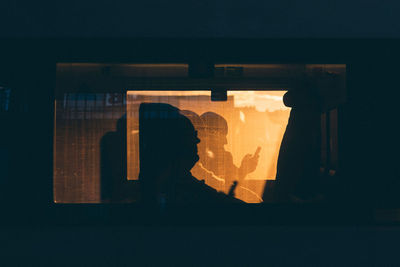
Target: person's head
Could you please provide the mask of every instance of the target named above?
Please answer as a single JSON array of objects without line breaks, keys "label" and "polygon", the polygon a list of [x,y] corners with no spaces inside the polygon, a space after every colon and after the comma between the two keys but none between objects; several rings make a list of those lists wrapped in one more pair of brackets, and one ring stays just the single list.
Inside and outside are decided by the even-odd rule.
[{"label": "person's head", "polygon": [[203,141],[203,139],[206,139],[205,132],[205,126],[202,120],[198,114],[192,111],[188,110],[182,110],[181,113],[189,119],[193,125],[196,131],[197,131],[198,137],[200,140],[201,141],[198,146],[199,148],[200,158],[202,155],[200,154],[204,153],[205,147],[206,142]]},{"label": "person's head", "polygon": [[168,104],[154,103],[145,103],[140,105],[139,114],[139,131],[140,153],[140,170],[141,176],[149,174],[155,175],[158,172],[164,172],[171,169],[175,175],[182,174],[189,171],[199,159],[197,145],[200,141],[194,128],[190,120],[180,112],[180,110]]},{"label": "person's head", "polygon": [[320,104],[320,97],[318,91],[319,91],[315,81],[315,75],[307,73],[299,77],[296,82],[295,86],[285,93],[283,97],[283,101],[285,106],[298,109],[307,110],[314,110],[319,108]]},{"label": "person's head", "polygon": [[188,119],[185,115],[180,112],[181,117],[179,120],[177,128],[178,132],[177,136],[179,137],[177,144],[176,142],[177,149],[176,147],[178,153],[177,157],[180,161],[184,171],[190,171],[199,159],[198,150],[198,145],[201,141],[198,136],[198,133],[195,128],[190,119]]},{"label": "person's head", "polygon": [[215,146],[222,146],[226,144],[227,144],[227,139],[226,137],[228,133],[228,128],[227,121],[221,116],[216,113],[212,112],[205,112],[207,113],[203,113],[200,117],[202,119],[203,123],[205,126],[205,132],[207,137],[207,141],[211,144],[208,145]]}]

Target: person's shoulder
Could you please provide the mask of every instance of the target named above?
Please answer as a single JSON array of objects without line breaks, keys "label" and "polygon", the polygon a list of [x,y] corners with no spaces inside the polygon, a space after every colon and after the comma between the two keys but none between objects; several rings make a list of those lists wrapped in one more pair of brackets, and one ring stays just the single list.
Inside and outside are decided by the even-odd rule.
[{"label": "person's shoulder", "polygon": [[190,180],[192,185],[200,188],[207,191],[218,193],[219,192],[205,183],[205,180],[197,179],[196,177],[192,176],[190,176]]}]

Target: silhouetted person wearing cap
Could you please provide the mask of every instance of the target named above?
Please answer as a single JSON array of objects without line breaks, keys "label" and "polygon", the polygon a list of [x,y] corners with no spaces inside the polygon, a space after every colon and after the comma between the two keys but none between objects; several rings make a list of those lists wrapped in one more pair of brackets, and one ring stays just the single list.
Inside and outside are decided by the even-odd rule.
[{"label": "silhouetted person wearing cap", "polygon": [[240,168],[233,163],[233,158],[230,152],[225,150],[224,146],[227,142],[228,126],[226,120],[221,116],[213,112],[206,112],[200,116],[205,126],[205,131],[206,131],[203,149],[204,156],[200,157],[200,161],[203,165],[206,168],[225,180],[225,192],[229,192],[235,180],[240,186],[240,182],[244,180],[245,177],[256,169],[258,163],[260,147],[258,148],[254,155],[248,154],[243,157]]},{"label": "silhouetted person wearing cap", "polygon": [[[205,183],[210,186],[219,191],[224,190],[225,188],[225,180],[222,178],[216,175],[211,171],[207,169],[203,166],[202,161],[206,156],[206,144],[205,140],[207,140],[207,133],[205,129],[205,125],[203,121],[198,114],[192,111],[186,110],[182,110],[181,113],[188,118],[189,118],[196,130],[197,130],[198,136],[202,141],[198,144],[198,152],[200,160],[196,163],[191,172],[194,176],[199,178],[204,179]],[[232,196],[234,193],[232,191]]]},{"label": "silhouetted person wearing cap", "polygon": [[139,129],[140,171],[139,178],[142,190],[142,201],[146,204],[158,204],[175,205],[212,204],[236,202],[241,202],[241,201],[227,195],[218,192],[204,183],[204,181],[200,181],[191,175],[190,171],[195,164],[199,159],[197,145],[200,141],[194,128],[192,123],[188,118],[181,114],[180,110],[168,104],[154,103],[142,103],[139,109]]}]

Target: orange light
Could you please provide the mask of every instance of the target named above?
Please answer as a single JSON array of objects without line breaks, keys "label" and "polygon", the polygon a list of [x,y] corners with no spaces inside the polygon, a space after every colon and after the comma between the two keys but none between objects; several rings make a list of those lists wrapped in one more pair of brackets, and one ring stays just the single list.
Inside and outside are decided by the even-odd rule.
[{"label": "orange light", "polygon": [[[285,91],[228,91],[228,100],[224,102],[211,102],[210,91],[128,91],[127,100],[127,125],[128,137],[127,144],[128,180],[138,180],[139,168],[138,119],[138,108],[141,103],[150,102],[170,104],[182,110],[189,110],[196,113],[200,116],[208,112],[220,116],[227,126],[227,133],[219,132],[224,126],[212,125],[212,121],[203,121],[203,126],[206,130],[198,129],[200,139],[199,150],[200,160],[192,170],[192,174],[198,179],[202,180],[219,191],[227,192],[232,181],[239,180],[236,197],[248,202],[261,202],[261,196],[264,188],[265,180],[274,180],[276,173],[276,164],[281,141],[287,124],[290,109],[284,106],[282,99]],[[194,123],[195,128],[199,126]]]}]

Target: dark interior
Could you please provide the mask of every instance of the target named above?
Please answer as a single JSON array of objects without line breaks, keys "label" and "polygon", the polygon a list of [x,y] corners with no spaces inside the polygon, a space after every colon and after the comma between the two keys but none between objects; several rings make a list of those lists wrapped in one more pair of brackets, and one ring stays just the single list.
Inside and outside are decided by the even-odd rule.
[{"label": "dark interior", "polygon": [[[2,104],[5,98],[9,105],[1,105],[1,140],[0,147],[2,163],[0,195],[2,214],[2,224],[10,226],[21,225],[29,227],[104,226],[112,225],[145,227],[151,225],[170,227],[185,226],[243,227],[258,226],[355,226],[377,227],[398,224],[400,203],[400,174],[398,166],[399,137],[398,116],[398,63],[400,59],[399,40],[392,39],[198,39],[7,39],[1,41],[0,82]],[[221,208],[176,208],[164,213],[158,209],[148,208],[134,204],[58,204],[53,202],[53,144],[55,100],[59,100],[61,96],[56,94],[56,64],[61,62],[108,63],[182,63],[191,65],[192,79],[208,79],[208,66],[219,63],[256,64],[346,64],[346,102],[338,108],[338,158],[340,162],[340,175],[335,182],[337,187],[344,190],[342,201],[331,203],[303,204],[275,204],[238,206],[229,204]],[[243,230],[242,242],[247,241]],[[265,237],[268,231],[263,228],[262,232]],[[221,238],[230,238],[228,233]]]}]

